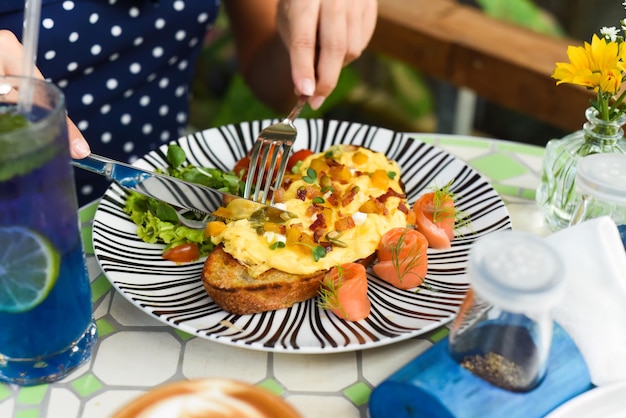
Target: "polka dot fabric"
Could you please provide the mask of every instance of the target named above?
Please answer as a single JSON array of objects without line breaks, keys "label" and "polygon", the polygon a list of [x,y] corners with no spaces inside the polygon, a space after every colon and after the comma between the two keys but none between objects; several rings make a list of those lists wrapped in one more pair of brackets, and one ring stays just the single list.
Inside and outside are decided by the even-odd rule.
[{"label": "polka dot fabric", "polygon": [[[40,42],[37,62],[44,75],[65,92],[69,115],[88,140],[93,152],[124,161],[131,162],[161,145],[182,135],[187,122],[190,88],[196,61],[206,34],[213,24],[219,9],[220,0],[76,0],[44,1],[41,15]],[[108,185],[105,179],[82,170],[75,170],[79,200],[83,204],[101,196]],[[14,2],[0,2],[0,25],[21,36],[21,26],[23,1],[19,0],[11,7],[6,5]]]}]

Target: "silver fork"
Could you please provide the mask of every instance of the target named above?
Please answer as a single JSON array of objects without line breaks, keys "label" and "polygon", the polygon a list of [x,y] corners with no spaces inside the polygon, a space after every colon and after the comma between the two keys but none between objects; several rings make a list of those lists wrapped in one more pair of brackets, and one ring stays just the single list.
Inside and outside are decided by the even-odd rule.
[{"label": "silver fork", "polygon": [[[286,118],[281,121],[263,129],[255,141],[252,151],[244,192],[244,198],[267,204],[273,204],[273,192],[271,200],[268,198],[275,170],[276,177],[273,183],[273,190],[279,188],[282,182],[289,154],[297,135],[297,131],[293,123],[306,103],[308,96],[300,96],[297,103]],[[279,156],[282,156],[277,172],[276,167]],[[269,158],[270,164],[268,171],[263,169],[267,164]]]}]

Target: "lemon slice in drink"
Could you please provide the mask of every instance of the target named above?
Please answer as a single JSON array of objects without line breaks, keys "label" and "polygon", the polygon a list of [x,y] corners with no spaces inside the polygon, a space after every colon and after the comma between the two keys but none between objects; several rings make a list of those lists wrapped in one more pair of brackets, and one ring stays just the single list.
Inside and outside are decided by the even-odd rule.
[{"label": "lemon slice in drink", "polygon": [[60,254],[52,244],[44,237],[38,233],[24,227],[0,227],[0,312],[9,312],[14,313],[27,311],[35,307],[45,299],[56,282],[59,273],[60,261]]}]

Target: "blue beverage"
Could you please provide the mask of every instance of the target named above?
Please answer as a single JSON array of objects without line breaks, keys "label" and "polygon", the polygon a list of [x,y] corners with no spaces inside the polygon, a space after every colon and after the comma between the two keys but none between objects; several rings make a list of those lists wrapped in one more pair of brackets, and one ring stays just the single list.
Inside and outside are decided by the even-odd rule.
[{"label": "blue beverage", "polygon": [[[29,123],[28,130],[37,132],[25,134],[21,141],[31,141],[34,134],[38,137],[37,144],[29,149],[25,146],[5,147],[10,156],[0,155],[0,237],[5,240],[0,247],[0,381],[29,385],[58,380],[86,361],[96,340],[96,330],[92,315],[90,287],[80,235],[74,182],[67,142],[67,134],[62,96],[52,115],[46,116],[55,120],[46,123],[45,129],[37,129],[37,122]],[[8,284],[10,279],[19,276],[21,255],[22,236],[39,239],[45,243],[42,252],[55,255],[51,276],[56,278],[47,290],[38,292],[44,299],[24,308],[5,302],[13,300],[7,293],[12,289]],[[48,112],[40,108],[33,108],[30,120],[37,121]],[[0,132],[0,149],[7,144],[9,134]],[[36,249],[23,256],[40,253]],[[8,237],[18,237],[9,242]]]}]

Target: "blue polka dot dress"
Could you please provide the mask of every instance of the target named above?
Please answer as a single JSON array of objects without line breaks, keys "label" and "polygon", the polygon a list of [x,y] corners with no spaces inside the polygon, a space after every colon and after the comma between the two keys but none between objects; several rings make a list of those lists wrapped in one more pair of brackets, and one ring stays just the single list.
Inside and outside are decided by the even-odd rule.
[{"label": "blue polka dot dress", "polygon": [[[220,0],[43,0],[37,64],[45,76],[61,88],[66,96],[68,114],[87,138],[93,152],[124,161],[130,162],[163,144],[181,136],[187,124],[190,88],[196,61],[207,32],[211,27],[218,13]],[[81,170],[76,170],[77,191],[81,205],[101,196],[109,184],[104,178]],[[0,1],[0,26],[11,30],[20,38],[23,13],[23,0]]]}]

